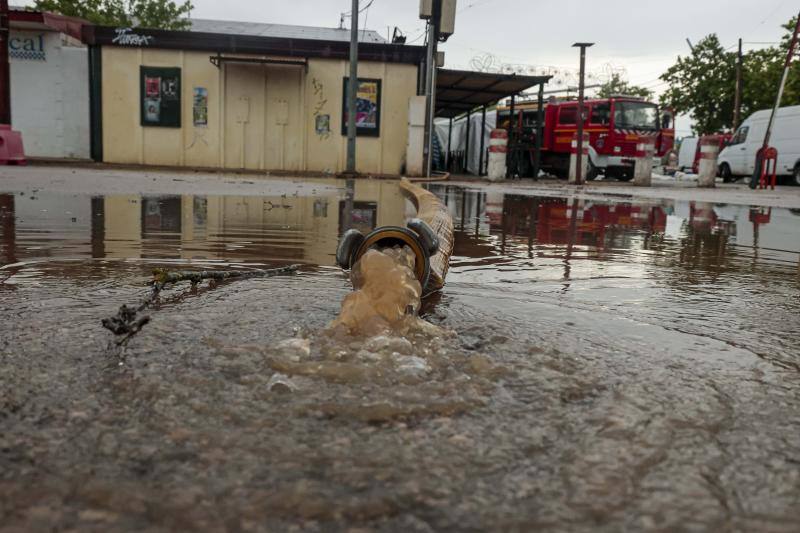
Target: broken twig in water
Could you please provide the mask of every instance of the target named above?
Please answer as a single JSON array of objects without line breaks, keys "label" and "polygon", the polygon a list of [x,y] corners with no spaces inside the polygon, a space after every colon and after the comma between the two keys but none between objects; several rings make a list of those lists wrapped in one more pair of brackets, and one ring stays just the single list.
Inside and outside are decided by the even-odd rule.
[{"label": "broken twig in water", "polygon": [[237,270],[213,271],[187,271],[169,272],[163,269],[155,269],[154,274],[153,287],[160,285],[162,286],[183,281],[189,281],[194,284],[207,279],[219,281],[235,278],[268,277],[292,273],[298,270],[299,265],[290,265],[290,266],[266,270],[241,271]]},{"label": "broken twig in water", "polygon": [[122,305],[116,315],[102,320],[102,325],[116,335],[125,335],[115,343],[123,346],[150,321],[149,315],[137,319],[137,314],[148,308],[155,302],[163,288],[168,285],[185,281],[190,281],[194,286],[204,280],[224,281],[222,280],[264,277],[270,277],[295,273],[300,265],[291,265],[285,267],[263,270],[249,270],[245,271],[233,270],[211,271],[186,271],[170,272],[164,269],[157,269],[153,271],[152,291],[136,306]]}]

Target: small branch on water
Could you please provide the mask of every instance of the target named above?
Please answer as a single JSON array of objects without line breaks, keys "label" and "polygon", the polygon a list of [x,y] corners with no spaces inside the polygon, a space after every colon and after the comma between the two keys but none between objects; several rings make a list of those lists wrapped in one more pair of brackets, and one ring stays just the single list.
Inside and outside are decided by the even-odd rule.
[{"label": "small branch on water", "polygon": [[154,286],[162,286],[183,281],[189,281],[195,284],[207,279],[211,279],[219,281],[235,278],[268,277],[293,273],[299,268],[299,265],[290,265],[290,266],[266,270],[241,271],[237,270],[211,271],[185,271],[169,272],[164,269],[155,269],[153,282]]},{"label": "small branch on water", "polygon": [[102,320],[102,326],[116,335],[124,337],[115,342],[119,346],[124,345],[150,321],[149,315],[137,319],[138,314],[152,305],[158,298],[162,289],[168,285],[188,281],[195,285],[204,280],[210,280],[221,281],[231,279],[238,279],[262,277],[271,277],[295,273],[299,269],[299,265],[290,265],[290,266],[264,270],[250,270],[246,271],[234,270],[210,271],[184,271],[170,272],[164,269],[157,269],[153,271],[152,290],[137,306],[122,305],[116,315]]}]

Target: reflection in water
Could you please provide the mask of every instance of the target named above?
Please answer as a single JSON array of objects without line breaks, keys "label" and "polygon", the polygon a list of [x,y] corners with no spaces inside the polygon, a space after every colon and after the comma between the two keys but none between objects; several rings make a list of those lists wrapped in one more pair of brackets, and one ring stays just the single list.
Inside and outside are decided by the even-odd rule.
[{"label": "reflection in water", "polygon": [[310,264],[332,265],[338,235],[347,227],[355,227],[367,233],[378,226],[402,224],[413,207],[400,197],[396,183],[361,181],[353,183],[352,195],[323,197],[280,196],[276,197],[111,195],[103,197],[77,197],[65,202],[65,197],[44,193],[15,201],[14,195],[0,194],[0,215],[2,222],[2,257],[0,265],[49,257],[130,258],[275,262],[304,261]]},{"label": "reflection in water", "polygon": [[464,192],[441,186],[435,191],[446,199],[458,226],[449,283],[467,283],[477,289],[501,283],[521,299],[540,294],[578,291],[563,302],[572,307],[576,300],[602,314],[614,315],[748,347],[752,352],[778,366],[800,369],[799,344],[795,339],[800,309],[796,300],[786,297],[800,289],[800,241],[797,236],[798,215],[786,209],[671,201],[620,202]]},{"label": "reflection in water", "polygon": [[2,231],[2,239],[0,239],[0,263],[10,264],[16,262],[16,246],[15,241],[16,237],[15,218],[15,208],[14,210],[15,200],[14,195],[8,194],[0,194],[0,228]]},{"label": "reflection in water", "polygon": [[593,261],[601,264],[661,262],[663,256],[673,257],[688,269],[722,273],[733,264],[741,266],[742,258],[749,255],[753,261],[765,260],[763,267],[770,268],[778,264],[797,263],[800,245],[795,234],[797,215],[788,210],[674,201],[619,202],[608,200],[587,200],[477,192],[443,186],[432,186],[433,190],[445,200],[454,218],[457,232],[455,253],[457,271],[473,271],[482,266],[499,276],[497,266],[517,264],[525,269],[535,264],[518,260],[556,259],[562,262],[564,280],[569,280],[575,262]]}]

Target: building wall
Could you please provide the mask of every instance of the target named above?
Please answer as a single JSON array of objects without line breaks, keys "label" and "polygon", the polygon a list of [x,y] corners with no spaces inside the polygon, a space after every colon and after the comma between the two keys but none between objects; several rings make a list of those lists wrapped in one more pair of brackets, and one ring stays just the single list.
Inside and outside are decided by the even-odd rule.
[{"label": "building wall", "polygon": [[[346,137],[341,134],[343,78],[347,76],[348,62],[343,60],[309,59],[307,67],[235,63],[226,63],[219,69],[209,61],[210,53],[105,46],[102,51],[103,73],[103,130],[104,160],[108,162],[238,169],[340,172],[346,167]],[[360,62],[359,77],[382,79],[380,137],[359,137],[357,147],[357,170],[371,173],[400,174],[404,165],[408,132],[407,122],[409,99],[416,94],[417,69],[415,65]],[[181,68],[181,128],[142,127],[140,123],[140,66]],[[194,126],[192,111],[193,87],[202,87],[208,90],[208,125]],[[330,132],[316,130],[318,115],[329,115]]]},{"label": "building wall", "polygon": [[88,75],[88,53],[86,47],[64,44],[61,34],[53,32],[12,30],[9,38],[12,120],[13,128],[22,132],[26,155],[36,157],[89,159],[90,154],[90,133]]}]

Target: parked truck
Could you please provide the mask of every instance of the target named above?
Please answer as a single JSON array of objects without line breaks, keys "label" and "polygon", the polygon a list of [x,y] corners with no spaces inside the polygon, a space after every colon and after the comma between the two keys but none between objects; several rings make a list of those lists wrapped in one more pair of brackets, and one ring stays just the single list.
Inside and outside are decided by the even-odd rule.
[{"label": "parked truck", "polygon": [[[589,171],[586,179],[595,179],[600,173],[625,181],[632,179],[637,145],[643,137],[652,137],[656,146],[656,154],[661,157],[674,147],[673,114],[671,110],[660,110],[657,104],[636,97],[620,96],[608,98],[585,100],[583,130],[589,134]],[[551,100],[544,105],[540,169],[565,179],[568,173],[571,144],[578,127],[578,102],[574,100]],[[515,174],[530,175],[533,166],[538,114],[538,102],[522,102],[514,106],[514,116],[510,147]],[[510,129],[510,106],[499,106],[497,127]]]}]

